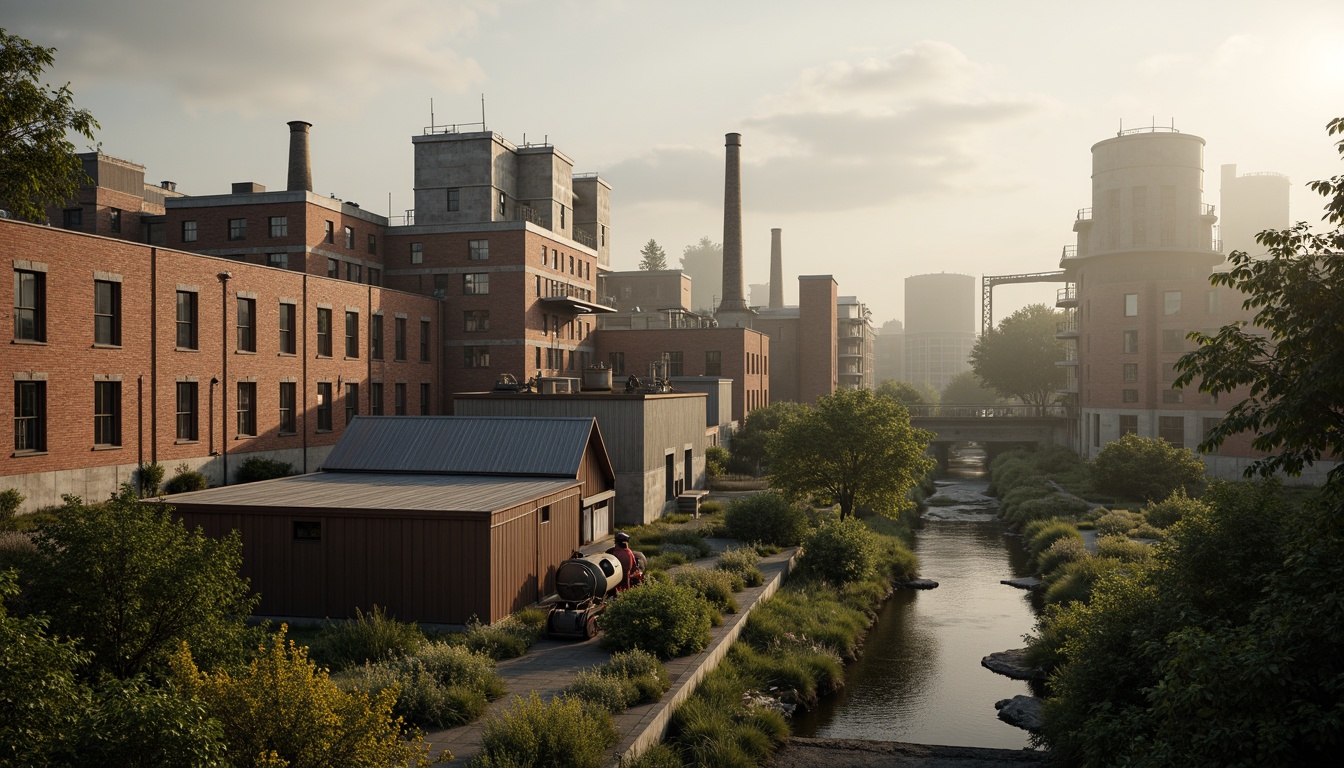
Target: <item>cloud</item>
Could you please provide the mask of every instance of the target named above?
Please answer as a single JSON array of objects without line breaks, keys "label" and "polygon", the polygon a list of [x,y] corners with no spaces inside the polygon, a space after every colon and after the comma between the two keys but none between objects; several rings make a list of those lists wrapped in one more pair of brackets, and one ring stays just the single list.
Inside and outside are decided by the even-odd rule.
[{"label": "cloud", "polygon": [[94,3],[53,0],[11,8],[9,28],[41,44],[56,47],[60,74],[82,85],[120,83],[158,86],[192,112],[232,112],[250,116],[275,108],[293,109],[298,114],[320,116],[357,109],[372,93],[393,83],[420,81],[448,91],[463,91],[485,78],[479,64],[451,48],[450,41],[471,31],[482,16],[497,13],[494,2],[466,0],[449,5],[417,0],[294,2],[236,0],[226,3],[195,3],[140,0]]},{"label": "cloud", "polygon": [[[987,71],[946,43],[925,41],[885,57],[834,62],[802,72],[792,87],[761,99],[752,116],[743,119],[744,204],[766,212],[833,211],[879,207],[909,196],[945,193],[1002,182],[992,179],[994,162],[993,132],[1001,127],[1043,114],[1051,105],[1040,97],[987,94],[985,86]],[[638,202],[696,201],[714,206],[722,193],[723,155],[721,148],[660,147],[609,167],[605,173],[621,190],[623,199]]]}]

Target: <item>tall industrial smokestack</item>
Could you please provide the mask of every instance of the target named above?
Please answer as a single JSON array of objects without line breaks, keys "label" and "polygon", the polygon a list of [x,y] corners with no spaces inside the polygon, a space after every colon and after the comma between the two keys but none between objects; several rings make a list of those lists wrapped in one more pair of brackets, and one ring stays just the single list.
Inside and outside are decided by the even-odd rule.
[{"label": "tall industrial smokestack", "polygon": [[737,133],[727,133],[726,138],[725,200],[724,209],[723,266],[722,284],[723,296],[718,311],[734,312],[747,310],[744,294],[742,264],[742,219],[741,196],[740,159],[741,136]]},{"label": "tall industrial smokestack", "polygon": [[769,308],[774,309],[780,309],[784,307],[783,290],[783,278],[781,232],[781,228],[771,228],[771,262]]},{"label": "tall industrial smokestack", "polygon": [[287,191],[313,191],[312,183],[309,141],[309,131],[311,124],[304,121],[292,121],[288,123],[291,131],[290,136],[289,158]]}]

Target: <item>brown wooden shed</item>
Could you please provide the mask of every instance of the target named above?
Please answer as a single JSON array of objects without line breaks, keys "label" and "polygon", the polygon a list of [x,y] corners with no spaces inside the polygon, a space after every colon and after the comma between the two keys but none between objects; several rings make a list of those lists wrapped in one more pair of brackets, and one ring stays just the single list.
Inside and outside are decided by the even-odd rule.
[{"label": "brown wooden shed", "polygon": [[378,604],[402,620],[461,625],[474,618],[490,624],[554,592],[555,569],[580,545],[581,509],[601,507],[607,515],[614,481],[595,421],[590,418],[356,417],[319,473],[176,495],[166,499],[187,524],[219,538],[236,529],[243,538],[243,573],[262,596],[257,615],[277,617],[345,618]]}]

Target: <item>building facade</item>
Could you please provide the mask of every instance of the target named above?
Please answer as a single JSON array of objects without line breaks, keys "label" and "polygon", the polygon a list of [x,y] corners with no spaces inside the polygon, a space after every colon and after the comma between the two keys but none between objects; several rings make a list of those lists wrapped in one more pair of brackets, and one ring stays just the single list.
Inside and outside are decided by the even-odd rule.
[{"label": "building facade", "polygon": [[977,302],[975,278],[969,275],[938,273],[911,276],[905,279],[904,366],[904,381],[940,393],[957,374],[970,370],[969,356],[976,340]]}]

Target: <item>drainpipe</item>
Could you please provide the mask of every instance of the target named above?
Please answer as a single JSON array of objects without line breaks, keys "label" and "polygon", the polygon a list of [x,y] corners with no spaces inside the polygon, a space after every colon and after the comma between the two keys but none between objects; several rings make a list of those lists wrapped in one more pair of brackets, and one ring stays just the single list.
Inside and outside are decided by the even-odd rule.
[{"label": "drainpipe", "polygon": [[221,427],[222,485],[228,485],[228,439],[227,435],[228,355],[227,343],[228,317],[227,307],[228,303],[228,282],[232,276],[230,272],[221,272],[217,276],[221,283],[221,340],[222,374],[223,382],[221,388]]}]

